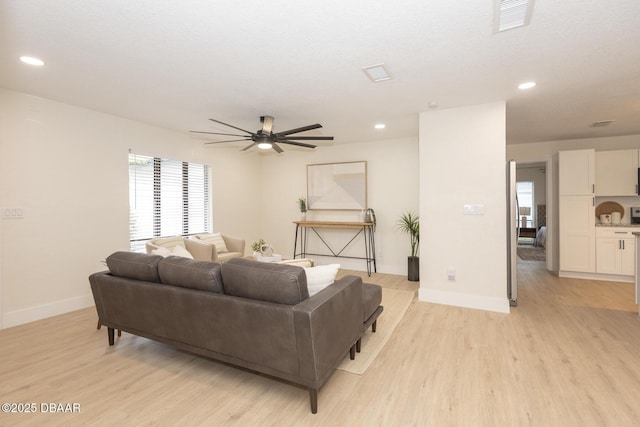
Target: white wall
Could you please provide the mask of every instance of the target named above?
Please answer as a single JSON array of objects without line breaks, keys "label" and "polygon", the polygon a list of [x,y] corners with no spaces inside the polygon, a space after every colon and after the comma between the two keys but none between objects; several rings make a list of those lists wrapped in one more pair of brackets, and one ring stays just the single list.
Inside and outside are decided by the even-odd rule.
[{"label": "white wall", "polygon": [[[311,164],[358,161],[367,161],[368,206],[375,210],[377,221],[375,237],[377,252],[377,272],[407,275],[407,257],[410,252],[409,237],[396,230],[396,223],[401,213],[408,210],[418,213],[418,181],[419,171],[417,138],[402,139],[319,147],[314,151],[289,149],[281,156],[268,155],[262,156],[262,180],[256,183],[262,190],[262,209],[256,217],[262,224],[262,233],[249,238],[248,245],[262,236],[279,253],[288,258],[292,257],[294,246],[295,226],[292,222],[300,219],[297,201],[299,197],[306,196],[306,165]],[[307,219],[359,221],[359,211],[308,211]],[[321,233],[335,250],[340,250],[356,230],[331,230],[323,229]],[[312,257],[322,263],[340,263],[343,268],[366,271],[365,261],[342,258]],[[350,256],[364,256],[364,243],[360,235],[343,253]],[[317,238],[309,233],[309,248],[317,253],[327,253]]]},{"label": "white wall", "polygon": [[[420,195],[421,239],[420,300],[508,313],[506,247],[506,177],[505,102],[498,102],[461,108],[425,112],[420,115]],[[464,204],[476,204],[484,206],[484,215],[463,215]],[[447,269],[456,269],[456,281],[448,281]]]},{"label": "white wall", "polygon": [[[239,152],[237,147],[209,147],[185,134],[21,93],[0,90],[0,207],[18,207],[24,210],[24,220],[0,220],[0,327],[4,328],[93,305],[87,276],[106,267],[101,262],[115,250],[128,250],[128,152],[209,164],[212,169],[212,206],[213,230],[244,238],[247,243],[247,254],[252,241],[262,236],[286,257],[292,254],[295,229],[291,221],[300,219],[296,199],[306,194],[306,164],[364,160],[368,162],[369,205],[379,214],[376,242],[379,249],[378,272],[406,274],[406,257],[409,251],[409,239],[394,229],[398,215],[405,210],[418,211],[418,138],[324,147],[314,152],[291,149],[281,156],[261,155],[254,152]],[[365,270],[364,261],[339,259],[344,268]],[[359,241],[347,250],[360,253]],[[332,257],[322,262],[337,262]]]},{"label": "white wall", "polygon": [[236,233],[259,228],[251,224],[252,213],[259,209],[253,184],[259,177],[259,162],[226,150],[209,150],[188,135],[20,93],[0,90],[0,207],[21,207],[24,211],[24,219],[0,220],[0,310],[3,328],[93,305],[87,276],[106,267],[100,262],[114,250],[128,250],[128,150],[138,153],[209,164],[213,166],[213,227]]}]

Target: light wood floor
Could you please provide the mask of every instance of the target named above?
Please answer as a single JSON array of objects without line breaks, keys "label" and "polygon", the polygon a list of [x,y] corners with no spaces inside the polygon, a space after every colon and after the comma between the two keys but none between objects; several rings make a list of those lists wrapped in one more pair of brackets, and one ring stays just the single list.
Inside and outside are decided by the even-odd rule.
[{"label": "light wood floor", "polygon": [[[309,410],[308,393],[300,388],[185,353],[126,333],[109,349],[105,330],[95,331],[95,309],[88,309],[0,331],[0,402],[31,402],[80,403],[80,414],[0,414],[0,426],[47,425],[127,426],[131,425],[204,426],[230,425],[247,426],[379,426],[631,426],[640,424],[640,325],[631,284],[564,279],[551,276],[539,262],[520,262],[519,306],[508,315],[414,301],[389,342],[363,376],[336,371],[319,393],[319,412],[313,416]],[[392,288],[417,290],[417,284],[396,276],[377,274],[370,280]]]}]

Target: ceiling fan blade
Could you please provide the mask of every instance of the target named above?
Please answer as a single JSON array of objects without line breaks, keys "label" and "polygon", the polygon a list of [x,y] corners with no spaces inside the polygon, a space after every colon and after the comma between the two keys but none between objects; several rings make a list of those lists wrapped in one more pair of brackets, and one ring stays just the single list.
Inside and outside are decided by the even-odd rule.
[{"label": "ceiling fan blade", "polygon": [[240,151],[245,151],[249,149],[258,144],[257,142],[253,142],[253,143],[247,146]]},{"label": "ceiling fan blade", "polygon": [[207,134],[218,135],[231,136],[246,137],[246,135],[231,134],[225,133],[210,132],[202,131],[189,131],[190,133]]},{"label": "ceiling fan blade", "polygon": [[272,131],[273,124],[274,118],[270,116],[261,116],[260,119],[263,125],[262,130],[263,133],[270,134]]},{"label": "ceiling fan blade", "polygon": [[308,148],[316,148],[316,145],[314,145],[287,140],[278,140],[279,144],[280,143],[292,145]]},{"label": "ceiling fan blade", "polygon": [[290,140],[332,140],[335,138],[332,136],[298,136],[300,137],[294,136],[290,136],[288,137],[282,138],[278,138],[279,141]]},{"label": "ceiling fan blade", "polygon": [[280,147],[274,142],[273,144],[272,142],[272,147],[276,152],[281,153],[284,151],[281,147]]},{"label": "ceiling fan blade", "polygon": [[249,138],[245,138],[243,139],[228,140],[220,141],[213,141],[205,142],[205,144],[214,144],[231,142],[248,141],[252,140]]},{"label": "ceiling fan blade", "polygon": [[280,136],[284,136],[292,134],[306,131],[320,128],[323,127],[319,124],[312,124],[314,125],[310,125],[285,131],[281,132],[275,133],[275,135]]},{"label": "ceiling fan blade", "polygon": [[249,134],[253,134],[254,133],[241,128],[228,124],[215,119],[211,119],[211,117],[209,120],[238,130],[242,131]]}]

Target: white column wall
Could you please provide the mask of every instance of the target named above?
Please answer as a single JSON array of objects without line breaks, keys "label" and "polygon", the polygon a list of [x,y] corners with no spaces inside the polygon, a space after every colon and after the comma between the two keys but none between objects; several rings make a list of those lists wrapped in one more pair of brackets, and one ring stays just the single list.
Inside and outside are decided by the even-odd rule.
[{"label": "white column wall", "polygon": [[[505,102],[497,102],[467,107],[425,112],[420,115],[420,212],[421,220],[420,283],[419,300],[509,313],[507,294],[507,245],[506,215]],[[481,206],[484,211],[482,215],[463,215],[463,208],[465,204]],[[447,272],[451,269],[455,270],[455,281],[449,281]]]}]

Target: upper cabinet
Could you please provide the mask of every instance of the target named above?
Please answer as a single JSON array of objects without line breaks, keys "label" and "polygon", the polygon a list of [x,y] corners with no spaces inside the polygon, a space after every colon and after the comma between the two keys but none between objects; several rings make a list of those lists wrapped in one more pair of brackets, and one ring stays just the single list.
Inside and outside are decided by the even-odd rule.
[{"label": "upper cabinet", "polygon": [[559,151],[559,195],[595,195],[595,149],[584,149],[586,150]]},{"label": "upper cabinet", "polygon": [[634,149],[628,150],[604,151],[596,152],[596,196],[634,196],[638,194],[638,171],[640,150]]}]

